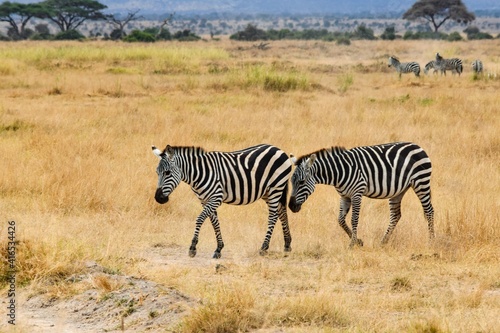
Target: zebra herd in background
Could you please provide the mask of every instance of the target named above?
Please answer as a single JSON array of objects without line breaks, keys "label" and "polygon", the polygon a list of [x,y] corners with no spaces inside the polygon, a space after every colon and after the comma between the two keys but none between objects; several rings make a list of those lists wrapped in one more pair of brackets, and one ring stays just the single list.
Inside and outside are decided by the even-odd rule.
[{"label": "zebra herd in background", "polygon": [[[316,184],[325,184],[334,186],[341,197],[338,221],[340,225],[350,238],[350,247],[364,244],[357,236],[357,228],[362,197],[389,199],[390,213],[390,224],[381,242],[386,244],[401,216],[401,201],[408,189],[412,188],[421,202],[428,225],[430,239],[434,238],[433,210],[431,199],[430,179],[432,170],[431,162],[425,151],[414,143],[400,142],[373,146],[357,147],[349,150],[342,147],[333,147],[305,155],[297,159],[276,147],[263,144],[232,152],[209,152],[197,147],[173,147],[169,145],[162,151],[152,145],[153,153],[160,159],[156,170],[158,177],[155,199],[160,205],[168,202],[170,195],[181,181],[188,184],[201,202],[203,210],[196,220],[195,230],[189,251],[191,257],[195,257],[200,229],[205,220],[209,218],[215,232],[217,247],[212,258],[220,258],[224,246],[216,209],[223,203],[238,205],[246,205],[263,198],[269,209],[268,226],[264,241],[260,251],[261,256],[267,252],[275,224],[279,218],[282,224],[285,252],[291,251],[291,237],[287,215],[287,201],[288,183],[291,179],[292,193],[288,206],[294,212],[298,212],[306,200],[314,191]],[[345,222],[345,218],[352,206],[351,230]],[[293,164],[295,169],[292,175]]]},{"label": "zebra herd in background", "polygon": [[[452,74],[457,74],[460,76],[463,71],[463,64],[462,60],[458,58],[454,58],[446,59],[442,57],[438,52],[435,59],[428,62],[424,67],[424,73],[427,74],[431,69],[435,70],[432,72],[435,74],[439,71],[442,75],[446,75],[446,71],[448,70],[452,71]],[[390,55],[388,65],[390,67],[394,67],[398,73],[400,78],[403,73],[414,73],[416,77],[419,77],[420,71],[420,65],[416,62],[409,62],[403,63],[399,61],[399,59]],[[479,74],[483,72],[483,65],[481,60],[477,59],[471,63],[474,74]]]}]

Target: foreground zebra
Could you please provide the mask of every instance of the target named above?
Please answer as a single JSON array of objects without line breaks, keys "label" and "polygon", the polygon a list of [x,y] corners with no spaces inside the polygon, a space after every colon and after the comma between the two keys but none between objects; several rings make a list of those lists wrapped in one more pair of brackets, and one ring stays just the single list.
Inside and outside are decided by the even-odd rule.
[{"label": "foreground zebra", "polygon": [[460,76],[460,75],[463,71],[463,64],[461,59],[456,58],[444,59],[438,52],[436,55],[436,60],[434,63],[434,67],[436,70],[440,70],[442,75],[446,75],[446,70],[451,70],[453,74],[456,73]]},{"label": "foreground zebra", "polygon": [[483,65],[481,60],[476,59],[476,60],[473,61],[471,65],[473,70],[476,74],[482,73],[483,71]]},{"label": "foreground zebra", "polygon": [[401,63],[396,57],[392,56],[389,57],[388,67],[394,67],[399,74],[399,78],[401,78],[401,74],[404,73],[414,73],[416,77],[419,77],[420,72],[420,68],[419,64],[415,62]]},{"label": "foreground zebra", "polygon": [[267,203],[269,211],[268,228],[261,250],[261,255],[267,251],[276,221],[281,219],[285,243],[285,251],[290,251],[291,237],[289,229],[286,208],[288,181],[292,172],[292,163],[286,154],[281,150],[272,146],[263,144],[233,152],[206,152],[203,148],[189,147],[174,147],[168,146],[162,151],[153,146],[153,152],[160,160],[157,168],[158,182],[155,198],[158,203],[163,204],[167,202],[171,193],[179,184],[181,180],[188,184],[195,193],[203,205],[203,209],[197,220],[193,239],[189,251],[191,257],[195,257],[200,229],[205,219],[209,216],[216,235],[217,245],[213,258],[220,258],[222,249],[224,245],[221,234],[216,209],[223,203],[238,205],[243,205],[251,203],[261,198]]},{"label": "foreground zebra", "polygon": [[[433,208],[431,201],[430,181],[432,168],[430,159],[423,149],[417,145],[412,143],[401,142],[353,148],[348,150],[342,147],[334,147],[303,156],[295,161],[296,168],[292,177],[292,192],[289,204],[289,208],[294,212],[300,211],[302,205],[314,191],[316,184],[322,184],[333,185],[341,196],[338,222],[351,239],[350,246],[363,245],[362,241],[357,238],[357,229],[362,196],[380,199],[389,199],[390,213],[390,223],[382,241],[383,245],[387,242],[401,216],[400,208],[402,199],[406,192],[411,187],[415,191],[423,207],[425,216],[427,220],[430,238],[434,238]],[[345,222],[345,218],[350,209],[352,204],[352,232]]]}]

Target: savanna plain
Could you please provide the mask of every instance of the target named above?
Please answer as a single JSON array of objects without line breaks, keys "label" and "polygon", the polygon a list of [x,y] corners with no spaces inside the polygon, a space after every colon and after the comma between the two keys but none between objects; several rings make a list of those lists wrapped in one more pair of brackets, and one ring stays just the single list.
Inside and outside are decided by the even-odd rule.
[{"label": "savanna plain", "polygon": [[[16,326],[7,323],[9,261],[6,249],[2,251],[1,332],[102,332],[106,331],[201,332],[500,332],[500,40],[451,42],[431,41],[355,41],[348,46],[325,42],[288,41],[271,43],[266,50],[251,44],[224,40],[183,43],[128,44],[109,42],[21,42],[0,44],[0,167],[1,247],[7,249],[8,221],[16,221]],[[389,220],[388,200],[363,199],[358,232],[365,246],[348,249],[349,239],[337,223],[339,197],[333,187],[319,186],[298,214],[288,213],[293,241],[291,253],[283,253],[283,232],[277,224],[267,256],[258,255],[267,227],[267,208],[263,201],[246,206],[221,206],[219,216],[225,247],[219,260],[211,258],[217,243],[209,220],[202,227],[197,257],[189,258],[188,250],[201,206],[188,186],[181,183],[164,206],[155,202],[157,158],[151,153],[151,145],[201,146],[207,150],[230,151],[265,142],[298,156],[331,146],[351,147],[409,140],[423,146],[433,162],[432,191],[435,214],[436,239],[429,243],[426,222],[418,198],[409,190],[402,203],[402,218],[387,245],[379,245]],[[463,75],[399,75],[386,64],[390,55],[425,65],[438,52],[446,58],[458,57],[464,60]],[[476,58],[484,62],[485,74],[474,75],[469,64]]]}]

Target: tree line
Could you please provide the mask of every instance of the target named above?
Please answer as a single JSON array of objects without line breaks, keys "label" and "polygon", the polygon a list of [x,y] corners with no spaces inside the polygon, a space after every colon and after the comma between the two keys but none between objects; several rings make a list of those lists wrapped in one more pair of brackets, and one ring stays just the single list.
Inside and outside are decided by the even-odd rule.
[{"label": "tree line", "polygon": [[[136,29],[127,34],[124,28],[132,21],[144,18],[138,15],[139,10],[131,12],[124,16],[104,14],[107,6],[95,0],[45,0],[37,3],[15,3],[7,1],[0,4],[0,22],[8,22],[7,36],[0,35],[0,39],[12,40],[33,39],[80,39],[85,37],[77,30],[85,21],[105,20],[115,28],[107,38],[117,40],[149,42],[174,39],[186,41],[201,39],[197,35],[187,29],[171,34],[169,30],[165,28],[172,19],[173,14],[166,17],[159,26],[140,30]],[[396,34],[394,27],[388,27],[379,38],[392,40],[397,38],[412,39],[433,39],[456,40],[462,39],[461,35],[455,32],[448,35],[437,30],[448,20],[467,24],[475,20],[475,15],[467,10],[461,0],[419,0],[403,14],[403,19],[411,21],[427,21],[431,31],[406,32],[403,36]],[[263,31],[250,23],[245,29],[230,36],[231,39],[252,41],[259,40],[300,39],[317,39],[331,41],[336,41],[341,44],[349,44],[351,39],[377,39],[372,30],[363,25],[359,25],[354,32],[331,32],[325,29],[315,30],[308,29],[302,30],[293,30],[287,29]],[[469,39],[488,39],[494,37],[486,33],[480,32],[477,27],[469,27],[464,31]],[[39,23],[34,26],[34,30],[26,27],[32,19],[45,20],[56,25],[60,30],[57,34],[52,35],[47,24]]]},{"label": "tree line", "polygon": [[[440,32],[426,31],[407,31],[402,35],[396,33],[394,26],[387,27],[379,37],[375,36],[374,31],[362,24],[358,26],[353,32],[332,32],[325,29],[309,29],[301,30],[279,29],[281,30],[272,29],[265,31],[252,24],[248,24],[246,28],[231,35],[229,39],[244,41],[262,41],[285,40],[311,40],[334,41],[338,44],[349,45],[351,40],[370,40],[381,39],[386,40],[403,39],[407,40],[428,39],[435,39],[451,41],[458,41],[464,38],[457,32],[453,32],[449,34]],[[482,32],[477,27],[471,26],[463,30],[469,40],[480,39],[494,39],[492,35]],[[500,38],[500,33],[497,37]]]},{"label": "tree line", "polygon": [[[44,40],[69,40],[86,38],[77,30],[85,21],[105,21],[112,25],[114,29],[107,38],[132,42],[138,41],[143,42],[153,42],[157,40],[170,40],[174,39],[184,41],[197,40],[201,38],[187,29],[172,33],[165,28],[172,19],[173,14],[167,16],[158,27],[153,27],[142,30],[132,30],[129,35],[124,31],[127,24],[142,17],[138,15],[138,10],[129,13],[123,17],[119,15],[110,15],[103,12],[107,6],[95,0],[47,0],[36,3],[17,3],[6,1],[0,4],[0,22],[8,23],[7,35],[0,35],[0,39],[7,40],[23,40],[27,39]],[[35,24],[34,29],[28,28],[28,23],[35,19],[55,24],[59,28],[59,32],[54,35],[51,34],[48,24],[41,23]]]}]

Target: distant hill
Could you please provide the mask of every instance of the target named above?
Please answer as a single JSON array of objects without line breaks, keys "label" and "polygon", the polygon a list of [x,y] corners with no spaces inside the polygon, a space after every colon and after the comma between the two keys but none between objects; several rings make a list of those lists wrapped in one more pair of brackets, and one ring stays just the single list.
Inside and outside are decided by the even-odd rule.
[{"label": "distant hill", "polygon": [[[106,0],[100,2],[108,6],[108,11],[115,13],[140,9],[142,14],[160,14],[170,12],[175,12],[179,14],[204,14],[216,12],[221,13],[246,14],[336,14],[374,13],[401,12],[411,7],[415,0],[360,0],[356,1],[334,0],[149,0],[145,1],[137,0]],[[500,10],[500,0],[464,0],[465,4],[469,10]]]},{"label": "distant hill", "polygon": [[[340,14],[349,14],[370,13],[374,14],[395,13],[406,11],[417,0],[354,0],[350,1],[340,0],[102,0],[98,2],[108,6],[107,12],[116,13],[125,13],[139,9],[142,15],[149,15],[153,14],[160,15],[173,12],[183,15],[189,15],[218,13],[241,14],[317,14],[323,15]],[[482,12],[490,10],[498,13],[500,9],[500,0],[462,0],[470,11],[482,10]],[[30,3],[40,2],[38,0],[11,0],[11,2]]]}]

